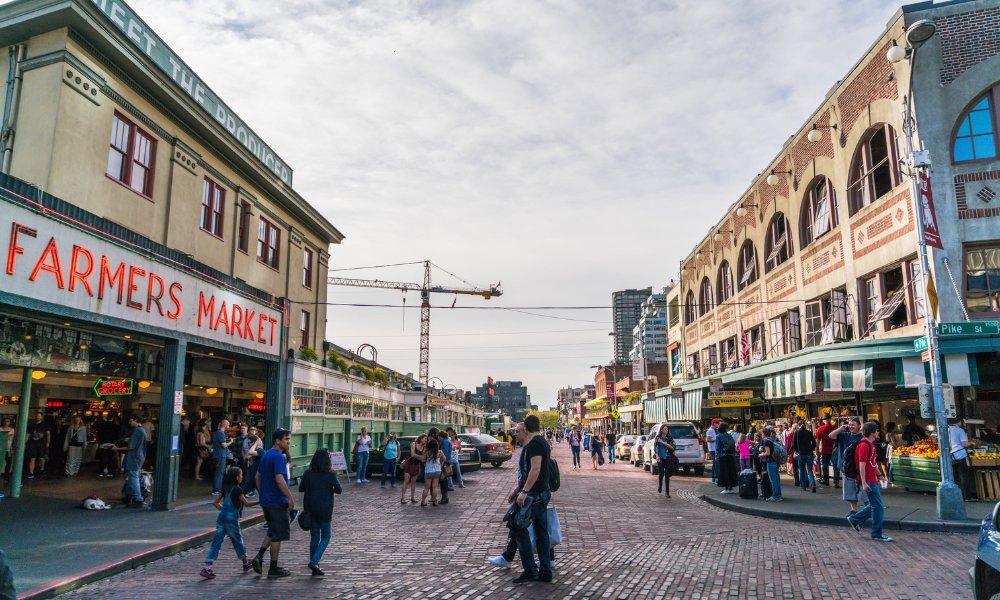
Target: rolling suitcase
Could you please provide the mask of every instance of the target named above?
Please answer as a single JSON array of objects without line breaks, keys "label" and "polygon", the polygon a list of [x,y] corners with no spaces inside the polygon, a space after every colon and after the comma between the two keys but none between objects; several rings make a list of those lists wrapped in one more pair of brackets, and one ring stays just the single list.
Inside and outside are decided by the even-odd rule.
[{"label": "rolling suitcase", "polygon": [[768,475],[765,471],[761,475],[761,496],[765,499],[770,498],[773,492],[770,480]]},{"label": "rolling suitcase", "polygon": [[757,474],[751,471],[752,472],[741,473],[738,478],[739,488],[739,497],[746,499],[758,499]]}]

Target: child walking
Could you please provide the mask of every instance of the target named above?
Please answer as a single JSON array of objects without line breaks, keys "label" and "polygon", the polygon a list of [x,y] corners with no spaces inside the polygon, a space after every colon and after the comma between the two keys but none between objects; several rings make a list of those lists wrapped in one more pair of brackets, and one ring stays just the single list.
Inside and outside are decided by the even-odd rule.
[{"label": "child walking", "polygon": [[222,487],[222,493],[215,499],[214,507],[221,510],[217,518],[216,531],[202,570],[199,575],[207,579],[214,579],[216,576],[211,567],[218,556],[225,538],[229,537],[242,564],[244,574],[252,568],[252,562],[247,556],[242,536],[240,523],[243,507],[257,505],[258,501],[250,501],[246,499],[241,488],[242,478],[242,470],[238,467],[231,467],[225,471]]}]

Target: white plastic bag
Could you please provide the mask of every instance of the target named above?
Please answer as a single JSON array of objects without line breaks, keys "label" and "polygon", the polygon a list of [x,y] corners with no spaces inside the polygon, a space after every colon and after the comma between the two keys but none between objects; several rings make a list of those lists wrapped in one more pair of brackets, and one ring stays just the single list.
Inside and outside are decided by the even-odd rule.
[{"label": "white plastic bag", "polygon": [[[546,511],[547,522],[549,534],[550,544],[554,546],[562,543],[561,526],[557,512],[555,507],[549,507]],[[532,547],[535,547],[535,536],[533,526],[529,526],[528,529]]]}]

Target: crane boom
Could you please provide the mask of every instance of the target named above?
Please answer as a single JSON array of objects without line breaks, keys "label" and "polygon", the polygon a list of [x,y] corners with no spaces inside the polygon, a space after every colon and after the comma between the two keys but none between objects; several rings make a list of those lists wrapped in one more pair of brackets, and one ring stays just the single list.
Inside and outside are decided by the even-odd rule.
[{"label": "crane boom", "polygon": [[502,290],[499,283],[484,289],[474,287],[464,288],[456,288],[431,285],[431,261],[424,261],[424,275],[423,284],[377,280],[328,277],[328,284],[342,286],[400,290],[404,292],[418,289],[421,293],[421,326],[420,349],[420,382],[427,387],[429,380],[429,344],[430,322],[430,293],[437,293],[464,295],[476,295],[488,300],[495,296],[502,296]]}]

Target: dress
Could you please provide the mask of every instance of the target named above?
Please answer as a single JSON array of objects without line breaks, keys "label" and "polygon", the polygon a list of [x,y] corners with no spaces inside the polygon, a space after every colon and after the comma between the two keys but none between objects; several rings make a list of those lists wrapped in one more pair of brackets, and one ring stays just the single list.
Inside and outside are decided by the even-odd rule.
[{"label": "dress", "polygon": [[423,449],[415,446],[411,448],[411,456],[406,461],[403,467],[403,472],[411,476],[411,478],[415,479],[420,476],[422,464],[420,460],[413,457],[412,455],[414,451],[422,453]]},{"label": "dress", "polygon": [[717,456],[719,461],[718,480],[718,486],[725,488],[738,487],[737,462],[736,445],[731,436],[719,436],[717,443]]}]

